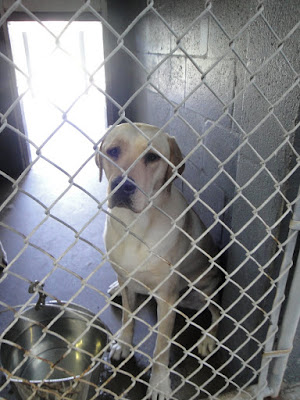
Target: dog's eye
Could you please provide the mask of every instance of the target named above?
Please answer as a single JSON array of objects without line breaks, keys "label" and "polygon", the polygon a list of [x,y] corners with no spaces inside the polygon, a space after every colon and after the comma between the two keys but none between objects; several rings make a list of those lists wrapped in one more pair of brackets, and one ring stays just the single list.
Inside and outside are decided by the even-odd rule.
[{"label": "dog's eye", "polygon": [[160,156],[159,155],[155,153],[150,152],[146,154],[144,158],[146,164],[154,162],[160,159]]},{"label": "dog's eye", "polygon": [[114,159],[117,159],[119,157],[120,153],[121,152],[120,147],[113,147],[107,150],[107,155]]}]

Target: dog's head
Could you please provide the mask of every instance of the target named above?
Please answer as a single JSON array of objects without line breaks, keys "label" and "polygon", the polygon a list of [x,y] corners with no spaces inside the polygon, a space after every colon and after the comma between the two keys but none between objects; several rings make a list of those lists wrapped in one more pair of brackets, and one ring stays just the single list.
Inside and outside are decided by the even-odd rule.
[{"label": "dog's head", "polygon": [[[101,182],[103,169],[108,180],[108,191],[109,197],[108,204],[110,208],[117,207],[125,207],[137,213],[141,212],[149,203],[150,200],[161,187],[172,177],[173,169],[182,162],[182,155],[174,137],[162,132],[156,127],[147,124],[137,123],[133,125],[125,123],[114,127],[105,138],[100,147],[100,152],[96,154],[96,163],[100,170],[100,180]],[[184,169],[184,164],[177,169],[180,175]]]}]

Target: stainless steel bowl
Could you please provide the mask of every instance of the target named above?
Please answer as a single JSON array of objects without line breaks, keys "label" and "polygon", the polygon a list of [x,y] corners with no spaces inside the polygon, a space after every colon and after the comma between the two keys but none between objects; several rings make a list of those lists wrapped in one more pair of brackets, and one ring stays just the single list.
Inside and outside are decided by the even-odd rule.
[{"label": "stainless steel bowl", "polygon": [[[12,374],[11,380],[15,385],[20,395],[24,400],[33,395],[32,399],[62,399],[84,400],[91,397],[97,385],[101,368],[102,349],[106,346],[108,339],[108,328],[97,318],[91,323],[94,316],[90,311],[77,305],[71,304],[66,307],[57,303],[49,303],[37,311],[33,308],[26,310],[5,336],[1,348],[1,364],[8,374]],[[97,360],[92,359],[97,356]]]}]

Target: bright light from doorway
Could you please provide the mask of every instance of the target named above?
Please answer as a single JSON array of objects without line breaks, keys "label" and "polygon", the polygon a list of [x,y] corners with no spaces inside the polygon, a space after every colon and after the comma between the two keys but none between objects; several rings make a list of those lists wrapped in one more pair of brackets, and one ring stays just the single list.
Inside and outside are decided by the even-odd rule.
[{"label": "bright light from doorway", "polygon": [[[40,149],[43,155],[69,172],[75,172],[91,153],[93,146],[91,141],[98,141],[106,126],[106,115],[105,96],[100,92],[105,90],[105,76],[103,62],[103,47],[102,26],[100,22],[72,22],[69,26],[67,22],[47,21],[42,25],[36,22],[10,21],[8,27],[14,62],[16,66],[16,74],[18,93],[22,96],[21,104],[28,138]],[[36,159],[37,155],[35,147],[31,144],[30,148],[32,160]]]}]

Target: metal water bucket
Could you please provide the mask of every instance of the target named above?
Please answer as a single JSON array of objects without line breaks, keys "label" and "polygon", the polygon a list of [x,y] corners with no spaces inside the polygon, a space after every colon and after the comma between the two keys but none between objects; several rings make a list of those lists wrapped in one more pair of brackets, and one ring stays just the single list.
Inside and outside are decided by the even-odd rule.
[{"label": "metal water bucket", "polygon": [[[90,311],[80,306],[71,304],[66,307],[55,302],[47,304],[37,311],[34,307],[26,310],[11,329],[6,333],[1,346],[1,363],[7,375],[12,374],[10,381],[14,383],[22,399],[46,399],[51,400],[62,399],[85,400],[93,396],[98,383],[101,370],[101,350],[106,346],[108,339],[108,328],[97,318],[91,323],[94,316]],[[97,360],[92,359],[97,356]]]}]

